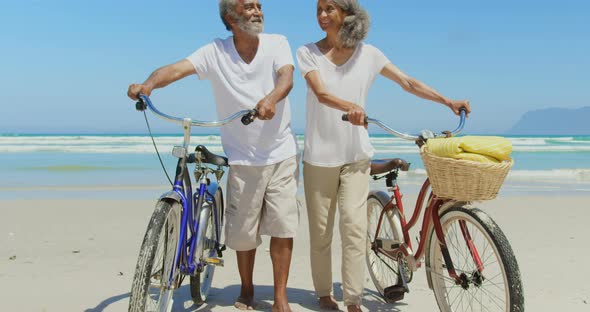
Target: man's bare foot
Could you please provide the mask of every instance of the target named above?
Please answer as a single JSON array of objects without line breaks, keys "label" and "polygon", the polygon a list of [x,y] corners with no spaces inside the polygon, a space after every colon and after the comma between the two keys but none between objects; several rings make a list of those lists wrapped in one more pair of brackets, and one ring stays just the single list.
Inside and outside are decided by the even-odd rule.
[{"label": "man's bare foot", "polygon": [[361,308],[359,307],[361,306],[355,305],[350,305],[348,306],[347,307],[347,311],[350,312],[362,312]]},{"label": "man's bare foot", "polygon": [[242,297],[241,296],[237,298],[235,304],[234,302],[234,307],[238,309],[239,310],[255,310],[258,304],[257,303],[252,297],[248,298]]},{"label": "man's bare foot", "polygon": [[275,303],[272,307],[272,312],[293,312],[288,304],[288,303],[283,304],[279,304]]},{"label": "man's bare foot", "polygon": [[332,296],[323,296],[325,297],[320,297],[319,302],[320,309],[327,310],[339,310],[338,304]]}]

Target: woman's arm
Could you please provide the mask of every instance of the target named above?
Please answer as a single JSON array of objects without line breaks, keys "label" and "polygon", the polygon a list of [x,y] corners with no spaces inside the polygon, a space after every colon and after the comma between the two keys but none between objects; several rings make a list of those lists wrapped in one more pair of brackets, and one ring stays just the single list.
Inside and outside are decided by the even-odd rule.
[{"label": "woman's arm", "polygon": [[328,92],[317,70],[306,73],[305,78],[308,84],[318,99],[320,103],[328,106],[348,113],[350,122],[355,125],[365,125],[365,112],[363,108],[351,102],[343,100]]},{"label": "woman's arm", "polygon": [[442,95],[432,88],[420,81],[409,76],[403,72],[397,67],[391,63],[387,63],[381,71],[382,75],[392,80],[401,86],[406,91],[422,98],[440,103],[450,108],[455,114],[459,115],[460,109],[464,107],[468,115],[471,111],[468,99],[459,101],[450,99]]}]

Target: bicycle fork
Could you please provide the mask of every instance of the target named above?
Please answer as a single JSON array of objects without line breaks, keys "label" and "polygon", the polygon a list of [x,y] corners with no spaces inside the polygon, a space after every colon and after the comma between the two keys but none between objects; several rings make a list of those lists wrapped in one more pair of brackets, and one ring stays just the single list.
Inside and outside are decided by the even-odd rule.
[{"label": "bicycle fork", "polygon": [[[450,277],[454,279],[457,285],[462,285],[462,287],[467,288],[469,283],[468,278],[465,274],[458,275],[454,267],[449,250],[448,249],[439,215],[439,209],[443,202],[437,199],[436,209],[432,209],[432,218],[435,231],[439,242],[439,246],[448,272]],[[468,229],[464,220],[460,220],[458,221],[461,231],[463,237],[479,273],[482,273],[484,267],[476,247],[474,244]]]}]

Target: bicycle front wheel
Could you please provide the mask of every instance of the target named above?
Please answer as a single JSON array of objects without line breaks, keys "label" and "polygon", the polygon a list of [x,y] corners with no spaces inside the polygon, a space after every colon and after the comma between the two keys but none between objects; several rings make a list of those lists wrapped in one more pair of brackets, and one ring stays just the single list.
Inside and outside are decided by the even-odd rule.
[{"label": "bicycle front wheel", "polygon": [[181,209],[180,204],[175,202],[159,201],[151,218],[140,250],[131,291],[129,308],[129,312],[170,311],[172,304],[172,294],[178,280],[178,270],[174,268],[176,253],[179,241]]},{"label": "bicycle front wheel", "polygon": [[[378,242],[393,242],[402,243],[403,237],[399,216],[399,212],[397,209],[389,210],[384,213],[380,228],[378,233],[376,232],[379,225],[380,216],[384,206],[388,203],[385,199],[389,197],[385,194],[381,195],[381,197],[378,193],[369,195],[367,202],[367,212],[368,218],[367,235],[366,262],[370,276],[378,292],[384,297],[384,289],[390,286],[399,284],[400,282],[398,261],[390,258],[372,249],[372,244]],[[411,279],[411,275],[407,280]]]},{"label": "bicycle front wheel", "polygon": [[[191,296],[195,304],[199,305],[205,302],[210,290],[215,270],[215,265],[206,263],[203,258],[212,258],[217,256],[215,247],[217,240],[216,230],[221,235],[223,207],[223,199],[221,187],[219,187],[215,195],[215,206],[203,207],[206,209],[201,209],[201,214],[199,226],[203,234],[199,243],[201,252],[198,256],[201,266],[197,270],[196,276],[190,276],[190,282]],[[213,212],[215,208],[219,215],[219,221],[217,225],[214,223]]]},{"label": "bicycle front wheel", "polygon": [[[444,212],[441,216],[441,222],[447,247],[454,267],[461,280],[459,283],[449,277],[446,264],[442,254],[439,241],[435,231],[432,232],[426,258],[427,275],[431,282],[438,306],[442,312],[465,311],[496,311],[517,312],[524,311],[524,300],[520,272],[512,250],[504,234],[495,222],[484,212],[476,208],[454,207]],[[478,268],[468,244],[472,244],[481,260],[482,270]]]}]

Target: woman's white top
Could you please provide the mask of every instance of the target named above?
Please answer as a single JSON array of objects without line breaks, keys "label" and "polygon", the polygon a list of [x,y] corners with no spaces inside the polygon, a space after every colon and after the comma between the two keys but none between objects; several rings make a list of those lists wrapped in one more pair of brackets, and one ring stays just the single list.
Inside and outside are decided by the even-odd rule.
[{"label": "woman's white top", "polygon": [[[351,123],[342,121],[341,117],[345,112],[332,108],[320,102],[312,89],[308,86],[306,101],[306,121],[304,155],[303,160],[311,165],[329,167],[335,167],[371,158],[374,154],[374,150],[369,140],[368,132],[364,127],[352,125]],[[368,90],[385,65],[391,63],[384,54],[372,45],[360,43],[346,63],[338,66],[325,57],[314,42],[301,47],[297,51],[297,58],[300,70],[303,76],[317,70],[329,94],[356,104],[364,108]]]}]

